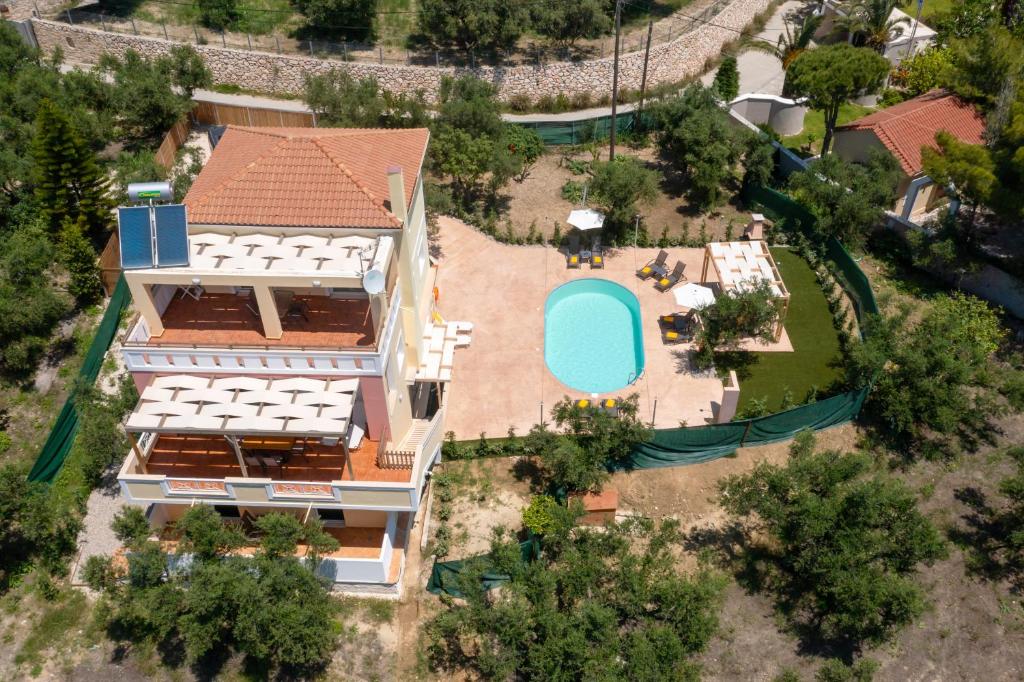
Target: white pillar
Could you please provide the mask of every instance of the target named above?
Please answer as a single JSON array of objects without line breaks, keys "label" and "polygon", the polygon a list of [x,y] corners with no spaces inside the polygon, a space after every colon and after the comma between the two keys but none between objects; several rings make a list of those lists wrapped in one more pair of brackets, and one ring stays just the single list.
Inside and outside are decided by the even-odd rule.
[{"label": "white pillar", "polygon": [[135,306],[146,322],[152,336],[161,336],[164,332],[161,317],[152,295],[151,287],[135,278],[131,277],[125,277]]},{"label": "white pillar", "polygon": [[257,303],[264,331],[264,335],[269,339],[280,339],[283,334],[280,319],[271,289],[267,286],[254,286],[253,290]]},{"label": "white pillar", "polygon": [[717,416],[716,423],[726,423],[732,421],[737,411],[740,389],[737,376],[735,371],[730,371],[728,381],[724,387],[722,401]]}]

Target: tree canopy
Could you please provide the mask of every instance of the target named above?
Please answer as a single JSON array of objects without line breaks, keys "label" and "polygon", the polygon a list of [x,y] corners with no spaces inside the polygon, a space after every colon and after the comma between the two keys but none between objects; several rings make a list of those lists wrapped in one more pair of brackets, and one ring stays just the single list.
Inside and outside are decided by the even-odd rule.
[{"label": "tree canopy", "polygon": [[793,441],[788,462],[781,466],[761,461],[750,473],[728,477],[719,484],[721,503],[733,517],[742,523],[747,543],[743,558],[752,570],[761,574],[754,581],[775,594],[787,619],[817,636],[856,651],[864,644],[884,641],[923,612],[926,593],[913,577],[919,565],[942,557],[946,549],[938,531],[917,509],[915,492],[899,480],[872,466],[872,458],[864,453],[816,452],[813,433],[805,430]]},{"label": "tree canopy", "polygon": [[558,430],[553,430],[545,423],[535,425],[526,438],[526,451],[539,460],[542,479],[553,488],[573,492],[597,491],[609,477],[609,467],[626,460],[635,444],[647,440],[650,436],[649,428],[640,420],[638,395],[634,394],[619,402],[618,416],[613,416],[593,405],[583,406],[566,397],[553,407],[551,415]]},{"label": "tree canopy", "polygon": [[742,291],[734,289],[723,292],[711,305],[701,309],[698,313],[702,323],[696,335],[697,353],[695,358],[698,365],[708,367],[712,366],[715,352],[724,349],[735,349],[741,339],[752,338],[768,343],[775,340],[774,330],[780,315],[780,303],[773,294],[770,285],[765,282],[760,282],[753,287]]},{"label": "tree canopy", "polygon": [[971,445],[987,431],[989,419],[1003,412],[999,398],[999,386],[991,364],[995,352],[1004,336],[997,314],[983,300],[957,293],[951,296],[939,296],[920,312],[907,305],[898,306],[885,316],[867,318],[865,322],[865,342],[852,346],[849,361],[850,383],[865,386],[870,377],[876,377],[865,405],[866,413],[878,421],[883,435],[904,451],[928,455],[949,453],[962,444]]},{"label": "tree canopy", "polygon": [[293,516],[273,513],[262,516],[259,521],[263,537],[261,550],[252,558],[228,553],[246,541],[237,530],[225,527],[218,514],[206,504],[190,508],[176,525],[181,537],[180,551],[193,553],[193,561],[179,564],[175,571],[168,571],[168,558],[158,543],[145,539],[137,518],[132,520],[127,509],[115,519],[114,529],[132,540],[125,583],[106,579],[112,569],[108,559],[89,568],[110,601],[108,629],[116,639],[150,643],[162,648],[180,646],[189,662],[205,661],[216,669],[233,651],[244,655],[254,667],[285,676],[302,676],[322,670],[337,642],[335,622],[337,608],[316,572],[316,561],[301,562],[294,554],[296,542],[319,530],[306,528]]},{"label": "tree canopy", "polygon": [[785,91],[793,97],[808,97],[808,105],[813,109],[823,111],[825,130],[822,145],[822,155],[828,154],[842,104],[853,98],[870,92],[878,87],[889,70],[890,65],[887,59],[867,48],[857,48],[847,44],[835,44],[803,52],[792,63],[786,73]]},{"label": "tree canopy", "polygon": [[658,145],[662,155],[669,164],[680,173],[685,182],[690,199],[702,209],[710,209],[720,204],[734,176],[738,162],[743,161],[749,171],[753,168],[755,177],[762,179],[771,172],[771,147],[766,138],[735,127],[730,123],[728,114],[715,102],[715,90],[695,84],[686,88],[680,96],[665,101],[652,108],[651,114],[655,121]]},{"label": "tree canopy", "polygon": [[430,40],[442,47],[452,46],[468,52],[511,48],[528,25],[528,13],[522,4],[499,0],[421,0],[419,16],[420,30]]},{"label": "tree canopy", "polygon": [[613,161],[595,162],[591,169],[592,176],[590,190],[593,201],[605,214],[605,228],[613,235],[622,235],[627,227],[632,225],[638,209],[638,204],[651,204],[657,196],[659,178],[656,172],[645,167],[641,161],[633,157],[619,154]]},{"label": "tree canopy", "polygon": [[816,220],[815,228],[822,243],[831,235],[853,248],[861,247],[868,234],[884,219],[884,211],[892,207],[896,198],[896,189],[899,176],[899,166],[891,155],[884,153],[872,153],[866,165],[848,162],[835,155],[824,156],[812,162],[807,170],[790,175],[789,186],[794,198],[814,214]]},{"label": "tree canopy", "polygon": [[318,125],[329,127],[352,127],[401,128],[426,126],[429,121],[425,99],[422,92],[411,94],[395,94],[381,89],[375,77],[368,77],[357,80],[347,71],[333,70],[325,74],[306,76],[304,87],[304,99],[317,117]]},{"label": "tree canopy", "polygon": [[526,680],[697,680],[698,668],[691,658],[708,644],[717,626],[717,612],[723,584],[718,577],[702,570],[690,576],[679,572],[673,549],[681,540],[676,520],[654,521],[638,518],[597,529],[571,528],[572,516],[562,517],[559,527],[547,535],[539,559],[524,563],[518,543],[509,534],[499,531],[493,540],[487,569],[510,575],[511,581],[496,590],[486,593],[479,578],[483,565],[470,570],[464,582],[465,604],[450,603],[424,626],[429,661],[436,670],[448,673],[467,672],[489,680],[521,679]]}]

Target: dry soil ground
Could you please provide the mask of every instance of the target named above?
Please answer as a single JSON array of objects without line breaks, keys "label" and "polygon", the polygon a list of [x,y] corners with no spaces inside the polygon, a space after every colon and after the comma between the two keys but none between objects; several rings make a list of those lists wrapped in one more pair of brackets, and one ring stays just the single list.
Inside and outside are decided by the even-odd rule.
[{"label": "dry soil ground", "polygon": [[[561,197],[561,187],[568,180],[586,184],[589,175],[574,175],[569,169],[561,152],[550,148],[522,182],[511,181],[501,192],[508,197],[508,216],[515,216],[513,227],[517,234],[525,236],[534,221],[536,229],[549,237],[556,222],[560,223],[562,234],[566,232],[566,220],[571,210],[579,207]],[[704,214],[691,207],[679,187],[665,180],[654,204],[640,206],[639,211],[643,216],[643,222],[652,238],[658,239],[666,226],[672,236],[683,236],[684,224],[689,224],[689,237],[695,240],[699,235],[703,221],[709,240],[724,239],[729,221],[733,220],[733,233],[739,236],[750,217],[731,204],[724,204],[710,214]],[[637,150],[625,147],[618,154],[636,156],[655,169],[662,170],[653,146]],[[581,161],[591,161],[591,153],[570,154],[570,158]],[[606,150],[602,150],[602,159],[606,159]]]}]

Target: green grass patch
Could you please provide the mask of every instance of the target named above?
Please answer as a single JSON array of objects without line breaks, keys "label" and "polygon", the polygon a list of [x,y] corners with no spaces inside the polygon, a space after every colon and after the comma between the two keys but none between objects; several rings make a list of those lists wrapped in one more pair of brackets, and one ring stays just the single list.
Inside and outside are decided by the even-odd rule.
[{"label": "green grass patch", "polygon": [[[825,131],[824,116],[821,111],[808,110],[805,116],[803,130],[798,134],[782,138],[782,143],[796,153],[804,158],[819,154]],[[875,111],[875,109],[859,105],[848,101],[841,106],[836,125],[843,125],[863,117]]]},{"label": "green grass patch", "polygon": [[59,595],[58,599],[51,603],[44,603],[41,616],[32,625],[28,636],[15,656],[15,663],[19,665],[31,665],[36,669],[43,661],[42,654],[48,649],[67,646],[72,639],[72,631],[81,624],[88,610],[85,597],[79,590],[67,590]]},{"label": "green grass patch", "polygon": [[739,408],[741,412],[754,400],[765,400],[770,413],[780,410],[787,388],[796,404],[803,403],[808,393],[813,389],[824,391],[841,378],[841,354],[838,336],[833,324],[827,301],[810,266],[797,254],[786,248],[773,248],[772,252],[791,297],[785,328],[794,348],[794,352],[743,352],[719,354],[715,362],[721,372],[736,369],[740,384],[740,397]]}]

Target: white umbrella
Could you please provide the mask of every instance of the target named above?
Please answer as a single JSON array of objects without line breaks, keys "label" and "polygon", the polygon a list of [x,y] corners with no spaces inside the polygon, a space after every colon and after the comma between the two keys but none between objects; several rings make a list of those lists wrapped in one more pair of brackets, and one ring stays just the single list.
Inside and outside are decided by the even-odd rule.
[{"label": "white umbrella", "polygon": [[603,214],[592,209],[587,208],[572,210],[568,218],[567,223],[572,226],[584,231],[602,228],[605,217]]},{"label": "white umbrella", "polygon": [[712,289],[695,283],[687,283],[682,286],[674,289],[673,292],[676,303],[680,306],[689,309],[699,309],[705,307],[714,303],[715,297]]}]

